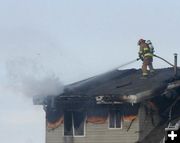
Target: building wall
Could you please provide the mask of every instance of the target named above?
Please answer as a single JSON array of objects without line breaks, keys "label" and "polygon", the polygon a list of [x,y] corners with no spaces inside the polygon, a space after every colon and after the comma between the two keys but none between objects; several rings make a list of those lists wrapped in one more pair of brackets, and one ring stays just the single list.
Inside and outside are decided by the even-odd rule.
[{"label": "building wall", "polygon": [[139,141],[141,142],[154,128],[159,123],[160,119],[159,115],[157,111],[153,111],[153,113],[149,113],[152,111],[146,109],[142,103],[141,106],[139,110],[138,117],[139,115]]},{"label": "building wall", "polygon": [[[148,133],[155,127],[152,124],[151,117],[150,115],[146,115],[146,111],[143,105],[142,104],[139,110],[138,116],[132,124],[129,130],[127,131],[129,127],[131,122],[127,121],[122,121],[122,129],[109,129],[108,126],[108,119],[105,124],[98,124],[86,123],[85,128],[85,136],[83,137],[64,137],[64,126],[62,125],[54,130],[50,130],[46,129],[46,143],[134,143],[140,141],[145,137],[149,134]],[[158,113],[154,113],[154,122],[156,126],[159,121]]]}]

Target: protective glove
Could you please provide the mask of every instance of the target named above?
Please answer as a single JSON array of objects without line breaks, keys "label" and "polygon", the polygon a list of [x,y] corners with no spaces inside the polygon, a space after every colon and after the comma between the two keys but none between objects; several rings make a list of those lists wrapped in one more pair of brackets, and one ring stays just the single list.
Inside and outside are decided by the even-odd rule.
[{"label": "protective glove", "polygon": [[143,62],[144,59],[142,55],[142,54],[139,53],[139,57]]},{"label": "protective glove", "polygon": [[145,59],[142,57],[139,58],[143,61]]}]

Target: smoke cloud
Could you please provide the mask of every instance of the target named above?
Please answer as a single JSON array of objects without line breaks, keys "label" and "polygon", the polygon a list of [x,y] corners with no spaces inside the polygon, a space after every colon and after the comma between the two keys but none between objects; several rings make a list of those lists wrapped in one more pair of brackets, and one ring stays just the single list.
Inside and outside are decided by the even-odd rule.
[{"label": "smoke cloud", "polygon": [[55,96],[60,94],[63,93],[64,87],[58,76],[57,76],[52,72],[47,71],[42,65],[38,64],[35,60],[24,58],[18,58],[20,59],[13,60],[9,60],[6,64],[7,70],[8,84],[11,88],[13,90],[29,97],[40,96]]}]

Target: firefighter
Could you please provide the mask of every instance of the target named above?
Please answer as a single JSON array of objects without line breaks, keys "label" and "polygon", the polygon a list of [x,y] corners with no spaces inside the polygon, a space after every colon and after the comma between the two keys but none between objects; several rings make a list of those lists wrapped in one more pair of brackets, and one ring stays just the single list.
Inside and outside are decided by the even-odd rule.
[{"label": "firefighter", "polygon": [[152,64],[153,60],[153,56],[154,48],[153,50],[148,46],[150,45],[146,43],[146,40],[142,39],[141,38],[138,42],[138,44],[140,47],[139,51],[138,55],[139,53],[139,57],[143,62],[142,69],[142,73],[143,77],[147,77],[148,76],[148,72],[147,67],[149,67],[149,69],[150,73],[154,73],[154,69]]}]

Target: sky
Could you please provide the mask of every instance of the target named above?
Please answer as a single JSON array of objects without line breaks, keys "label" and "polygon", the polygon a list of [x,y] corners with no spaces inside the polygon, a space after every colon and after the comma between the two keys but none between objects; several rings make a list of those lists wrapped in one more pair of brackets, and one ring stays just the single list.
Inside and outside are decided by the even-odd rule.
[{"label": "sky", "polygon": [[[138,50],[137,41],[142,38],[152,41],[155,48],[155,53],[160,56],[173,63],[173,54],[177,52],[180,56],[179,36],[180,37],[180,0],[86,0],[0,0],[0,80],[0,142],[5,143],[45,143],[45,114],[42,107],[33,105],[32,97],[37,93],[47,94],[46,86],[51,92],[54,88],[58,92],[65,85],[71,83],[105,72],[137,58],[138,54]],[[161,68],[170,66],[158,59],[154,59],[154,68]],[[141,68],[141,61],[137,62],[121,69],[132,68]]]}]

